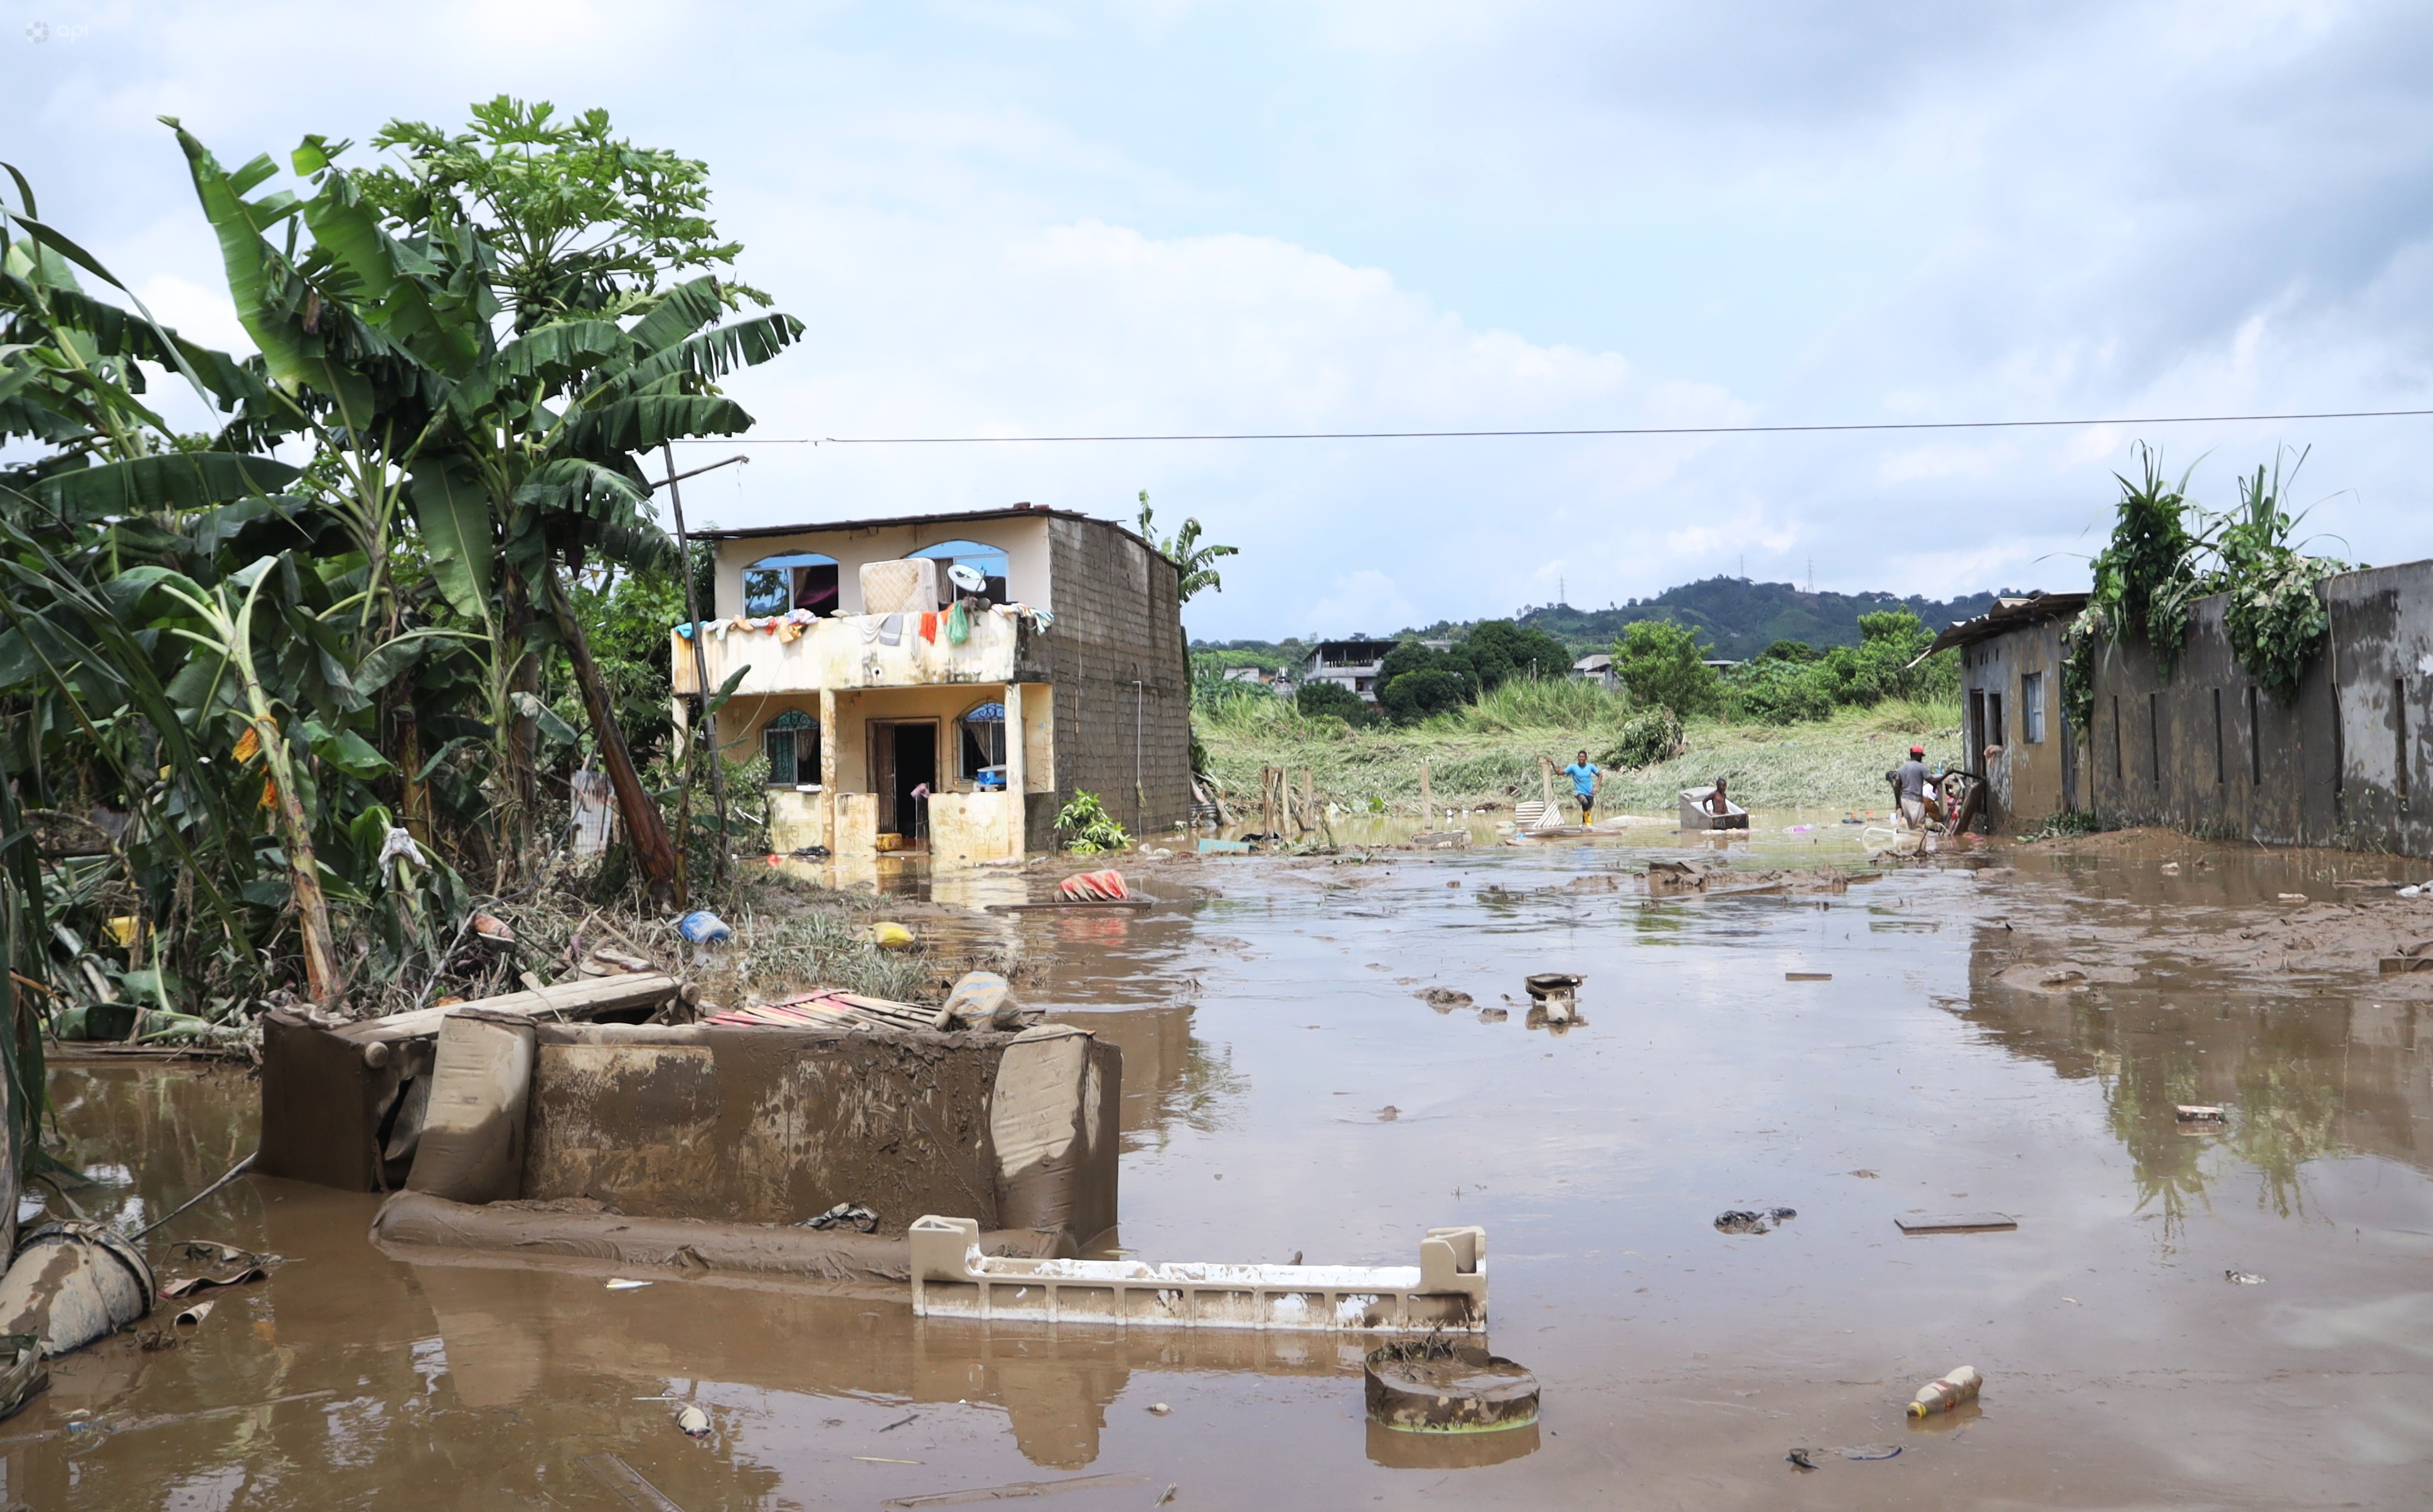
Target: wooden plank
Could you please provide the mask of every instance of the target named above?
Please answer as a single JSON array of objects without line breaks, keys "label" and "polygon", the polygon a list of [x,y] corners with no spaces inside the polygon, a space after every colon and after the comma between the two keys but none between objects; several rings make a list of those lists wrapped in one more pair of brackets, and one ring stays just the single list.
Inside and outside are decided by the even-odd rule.
[{"label": "wooden plank", "polygon": [[580,1018],[605,1011],[661,1005],[676,996],[680,985],[673,977],[655,973],[576,979],[532,991],[414,1011],[355,1024],[335,1031],[343,1038],[359,1043],[389,1042],[436,1034],[448,1014],[459,1008],[477,1008],[490,1011],[531,1016]]},{"label": "wooden plank", "polygon": [[1972,1213],[1968,1214],[1896,1217],[1897,1225],[1907,1234],[1997,1232],[2016,1230],[2018,1225],[2015,1217],[1999,1213]]},{"label": "wooden plank", "polygon": [[1115,909],[1145,910],[1153,907],[1153,901],[1147,899],[1116,899],[1113,900],[1078,900],[1012,904],[994,904],[986,906],[986,911],[1013,913],[1065,910]]}]

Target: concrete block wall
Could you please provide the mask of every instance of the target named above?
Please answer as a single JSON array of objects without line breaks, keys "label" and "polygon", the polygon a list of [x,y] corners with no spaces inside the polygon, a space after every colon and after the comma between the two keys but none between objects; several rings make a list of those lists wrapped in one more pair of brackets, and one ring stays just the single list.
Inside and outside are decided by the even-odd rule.
[{"label": "concrete block wall", "polygon": [[2237,661],[2224,634],[2222,596],[2196,604],[2189,637],[2168,679],[2144,645],[2107,647],[2097,663],[2092,727],[2084,752],[2093,807],[2109,824],[2162,824],[2275,844],[2321,844],[2433,857],[2433,806],[2423,786],[2433,770],[2433,746],[2425,727],[2433,710],[2433,561],[2338,575],[2323,585],[2332,625],[2329,647],[2306,668],[2293,706],[2278,706]]},{"label": "concrete block wall", "polygon": [[1054,810],[1084,789],[1098,795],[1110,813],[1139,836],[1173,826],[1187,818],[1189,804],[1189,682],[1181,627],[1176,567],[1123,529],[1105,522],[1059,518],[1050,520],[1049,547],[1054,628],[1033,647],[1051,682],[1055,717],[1055,790],[1052,802],[1031,805],[1029,844],[1049,845]]},{"label": "concrete block wall", "polygon": [[[2024,626],[1963,650],[1963,702],[1967,761],[1972,768],[1982,762],[1988,733],[1976,727],[1972,693],[2001,696],[2004,714],[2003,753],[1986,770],[1991,790],[1989,817],[1997,827],[2033,827],[2053,812],[2076,807],[2079,785],[2072,743],[2076,735],[2067,724],[2061,688],[2062,622],[2053,620]],[[2029,741],[2027,679],[2038,675],[2043,714],[2043,740]]]}]

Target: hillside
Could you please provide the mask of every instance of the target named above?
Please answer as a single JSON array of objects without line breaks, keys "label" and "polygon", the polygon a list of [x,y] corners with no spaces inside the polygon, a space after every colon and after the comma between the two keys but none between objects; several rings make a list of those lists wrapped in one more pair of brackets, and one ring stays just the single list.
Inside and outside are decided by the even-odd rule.
[{"label": "hillside", "polygon": [[1583,610],[1566,604],[1533,608],[1518,618],[1521,624],[1540,629],[1584,652],[1608,647],[1625,624],[1642,620],[1665,619],[1693,629],[1713,644],[1715,656],[1747,660],[1777,639],[1801,640],[1816,647],[1859,644],[1858,618],[1863,613],[1907,608],[1933,630],[1987,612],[1998,594],[1991,591],[1945,601],[1879,592],[1850,594],[1803,591],[1793,585],[1720,576],[1672,588],[1650,598],[1602,610]]},{"label": "hillside", "polygon": [[[1625,624],[1641,620],[1664,619],[1691,627],[1712,644],[1714,656],[1738,660],[1751,658],[1777,639],[1795,639],[1819,647],[1859,644],[1858,618],[1863,613],[1908,608],[1934,630],[1987,611],[1998,593],[1987,592],[1944,601],[1880,592],[1851,594],[1802,591],[1793,585],[1718,576],[1603,610],[1584,610],[1567,604],[1530,608],[1516,617],[1520,624],[1546,632],[1582,654],[1608,649]],[[1297,665],[1306,651],[1299,637],[1278,642],[1245,640],[1191,642],[1193,651],[1220,665]],[[1440,621],[1434,625],[1404,629],[1401,634],[1438,637],[1459,634],[1468,622]]]}]

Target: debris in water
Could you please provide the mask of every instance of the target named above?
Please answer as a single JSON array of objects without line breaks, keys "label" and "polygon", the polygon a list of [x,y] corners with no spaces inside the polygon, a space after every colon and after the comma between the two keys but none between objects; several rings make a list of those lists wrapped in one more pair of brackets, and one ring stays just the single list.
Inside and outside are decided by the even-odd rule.
[{"label": "debris in water", "polygon": [[2223,1107],[2208,1105],[2178,1105],[2175,1109],[2175,1116],[2179,1122],[2203,1122],[2220,1123],[2225,1121],[2225,1113]]},{"label": "debris in water", "polygon": [[1448,1012],[1456,1008],[1470,1006],[1473,1001],[1471,994],[1456,990],[1431,986],[1415,994],[1439,1012]]},{"label": "debris in water", "polygon": [[1978,1398],[1983,1378],[1973,1367],[1962,1366],[1921,1386],[1906,1410],[1910,1419],[1920,1419],[1948,1411]]},{"label": "debris in water", "polygon": [[1179,1483],[1170,1483],[1151,1505],[1160,1506],[1167,1504],[1174,1501],[1179,1489]]},{"label": "debris in water", "polygon": [[625,1291],[642,1288],[654,1284],[650,1281],[619,1278],[608,1281],[605,1284],[605,1288],[611,1291]]},{"label": "debris in water", "polygon": [[1480,1009],[1478,1015],[1481,1022],[1486,1023],[1505,1022],[1508,1017],[1508,1010],[1501,1007],[1488,1006]]},{"label": "debris in water", "polygon": [[1394,1122],[1400,1117],[1400,1110],[1394,1105],[1388,1104],[1379,1110],[1377,1116],[1379,1122]]},{"label": "debris in water", "polygon": [[1169,1404],[1163,1402],[1157,1402],[1151,1404],[1147,1410],[1152,1415],[1162,1417],[1169,1415],[1172,1409]]},{"label": "debris in water", "polygon": [[1824,972],[1785,972],[1785,980],[1794,982],[1815,981],[1829,981],[1832,979],[1832,974]]},{"label": "debris in water", "polygon": [[682,1512],[681,1507],[642,1476],[619,1455],[604,1452],[597,1454],[579,1456],[576,1461],[629,1505],[649,1508],[655,1512]]},{"label": "debris in water", "polygon": [[150,1312],[158,1296],[151,1271],[135,1247],[107,1224],[77,1221],[43,1223],[24,1236],[0,1285],[0,1332],[9,1335],[39,1335],[41,1356],[66,1353],[136,1322]]},{"label": "debris in water", "polygon": [[1838,1455],[1849,1461],[1871,1461],[1887,1460],[1902,1453],[1901,1446],[1871,1444],[1852,1446],[1819,1447],[1795,1447],[1785,1456],[1791,1463],[1802,1469],[1811,1470],[1820,1468],[1817,1462],[1820,1456]]},{"label": "debris in water", "polygon": [[999,973],[974,970],[958,978],[937,1014],[934,1027],[948,1030],[960,1024],[978,1026],[983,1024],[999,1030],[1016,1028],[1023,1009],[1014,997],[1009,980]]},{"label": "debris in water", "polygon": [[679,1412],[676,1421],[677,1425],[687,1436],[698,1440],[709,1438],[711,1432],[711,1424],[707,1414],[697,1405],[688,1405]]},{"label": "debris in water", "polygon": [[876,1431],[882,1433],[893,1431],[907,1425],[918,1419],[920,1414],[914,1413],[880,1428]]},{"label": "debris in water", "polygon": [[1114,1472],[1073,1477],[1053,1481],[1010,1483],[990,1487],[891,1499],[880,1505],[892,1509],[915,1509],[993,1501],[1040,1498],[1064,1491],[1146,1485],[1149,1477],[1144,1472]]},{"label": "debris in water", "polygon": [[189,1325],[199,1326],[210,1314],[216,1302],[207,1300],[196,1303],[180,1311],[173,1317],[172,1324],[173,1328]]},{"label": "debris in water", "polygon": [[867,932],[871,944],[884,950],[901,950],[909,947],[916,942],[912,931],[901,924],[891,921],[882,921],[872,925]]},{"label": "debris in water", "polygon": [[265,1279],[269,1273],[260,1266],[247,1266],[241,1269],[222,1275],[200,1275],[173,1281],[160,1287],[159,1294],[163,1299],[179,1299],[200,1291],[220,1287],[240,1285]]},{"label": "debris in water", "polygon": [[2010,1231],[2017,1228],[2017,1220],[2007,1215],[1997,1213],[1970,1214],[1897,1217],[1896,1223],[1906,1234]]},{"label": "debris in water", "polygon": [[801,1226],[816,1230],[849,1228],[863,1233],[874,1232],[878,1223],[878,1216],[873,1209],[859,1203],[841,1202],[830,1209],[804,1221]]},{"label": "debris in water", "polygon": [[1127,883],[1119,870],[1108,869],[1076,874],[1063,879],[1058,886],[1058,898],[1067,901],[1122,901],[1131,897]]},{"label": "debris in water", "polygon": [[2224,1273],[2226,1281],[2236,1284],[2248,1285],[2265,1284],[2268,1279],[2257,1274],[2226,1269]]},{"label": "debris in water", "polygon": [[1389,1344],[1367,1354],[1364,1368],[1366,1403],[1370,1419],[1388,1428],[1412,1433],[1464,1434],[1524,1427],[1539,1419],[1540,1385],[1528,1370],[1474,1344],[1452,1342],[1436,1334],[1425,1338]]},{"label": "debris in water", "polygon": [[682,916],[677,923],[678,932],[687,942],[698,945],[723,943],[733,938],[733,928],[715,913],[707,909],[696,909]]},{"label": "debris in water", "polygon": [[2308,896],[2301,892],[2282,892],[2277,894],[2278,901],[2285,903],[2304,903],[2308,901]]},{"label": "debris in water", "polygon": [[1721,1232],[1760,1234],[1769,1232],[1771,1227],[1796,1216],[1796,1210],[1786,1207],[1775,1207],[1761,1212],[1746,1210],[1727,1210],[1714,1218],[1714,1227]]}]

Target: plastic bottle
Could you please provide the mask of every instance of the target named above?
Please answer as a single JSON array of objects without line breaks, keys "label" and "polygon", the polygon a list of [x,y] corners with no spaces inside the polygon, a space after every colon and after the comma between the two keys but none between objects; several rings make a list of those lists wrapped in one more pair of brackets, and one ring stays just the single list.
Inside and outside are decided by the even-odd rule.
[{"label": "plastic bottle", "polygon": [[1946,1375],[1920,1387],[1906,1412],[1911,1419],[1919,1419],[1951,1410],[1977,1398],[1982,1385],[1982,1375],[1972,1367],[1963,1366],[1948,1371]]}]

